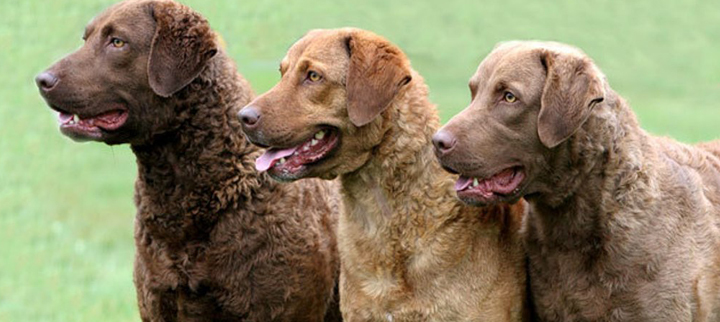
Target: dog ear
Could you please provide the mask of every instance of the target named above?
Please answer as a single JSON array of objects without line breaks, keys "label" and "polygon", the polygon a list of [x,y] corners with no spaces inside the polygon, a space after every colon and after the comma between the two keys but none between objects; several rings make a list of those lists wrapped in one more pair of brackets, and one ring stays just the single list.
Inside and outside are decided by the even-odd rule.
[{"label": "dog ear", "polygon": [[407,59],[400,49],[378,36],[364,32],[353,32],[346,40],[346,44],[350,57],[350,61],[347,76],[346,87],[348,103],[347,107],[350,120],[355,126],[360,127],[369,123],[385,110],[403,86],[409,83],[412,78]]},{"label": "dog ear", "polygon": [[169,97],[192,82],[202,71],[209,59],[217,53],[217,46],[214,35],[207,21],[197,13],[183,5],[172,2],[154,3],[151,11],[156,23],[156,28],[150,51],[148,66],[149,83],[154,92],[163,97]]},{"label": "dog ear", "polygon": [[588,118],[595,104],[602,102],[604,98],[603,81],[602,75],[589,58],[575,53],[567,53],[550,50],[544,50],[540,53],[543,64],[547,69],[547,74],[541,100],[541,107],[538,118],[538,134],[541,141],[547,148],[552,148],[563,142],[573,135]]}]

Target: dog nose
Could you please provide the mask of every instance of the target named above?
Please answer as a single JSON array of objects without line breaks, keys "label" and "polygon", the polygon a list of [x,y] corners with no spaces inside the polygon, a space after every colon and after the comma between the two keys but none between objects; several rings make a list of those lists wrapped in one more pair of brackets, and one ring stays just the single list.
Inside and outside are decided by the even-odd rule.
[{"label": "dog nose", "polygon": [[238,113],[238,117],[241,121],[243,126],[247,128],[251,128],[256,126],[261,116],[257,109],[253,106],[246,106]]},{"label": "dog nose", "polygon": [[432,138],[433,145],[434,145],[437,152],[441,154],[445,154],[450,152],[454,147],[456,143],[456,138],[450,133],[441,130],[434,134]]},{"label": "dog nose", "polygon": [[53,74],[49,72],[43,72],[36,76],[35,80],[38,87],[40,89],[44,91],[49,91],[53,89],[57,84],[58,82],[58,78]]}]

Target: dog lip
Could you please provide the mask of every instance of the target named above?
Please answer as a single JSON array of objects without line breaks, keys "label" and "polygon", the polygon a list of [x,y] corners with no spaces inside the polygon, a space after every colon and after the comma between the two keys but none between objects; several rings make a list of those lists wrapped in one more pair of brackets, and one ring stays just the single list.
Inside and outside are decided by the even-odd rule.
[{"label": "dog lip", "polygon": [[310,165],[316,164],[327,158],[339,145],[340,139],[339,129],[333,127],[321,126],[313,134],[300,143],[288,148],[283,148],[275,146],[270,148],[256,160],[256,169],[259,171],[267,171],[272,174],[299,174]]},{"label": "dog lip", "polygon": [[452,168],[458,172],[461,176],[473,178],[478,178],[478,180],[487,180],[500,173],[506,171],[510,169],[516,169],[516,171],[525,171],[525,167],[520,163],[512,163],[497,167],[493,167],[492,170],[488,171],[481,167],[476,167],[470,168],[462,165]]},{"label": "dog lip", "polygon": [[463,174],[460,176],[455,186],[456,191],[459,198],[469,203],[477,203],[484,204],[489,203],[503,199],[508,199],[516,197],[520,195],[525,187],[522,187],[526,177],[524,166],[511,166],[506,167],[490,176],[480,176],[476,177],[471,175]]},{"label": "dog lip", "polygon": [[287,149],[299,146],[311,140],[316,133],[322,130],[326,131],[328,133],[340,133],[339,129],[336,127],[328,125],[321,125],[319,126],[308,126],[308,128],[315,128],[310,134],[302,137],[302,139],[297,139],[297,136],[277,138],[277,137],[268,138],[266,135],[263,139],[254,136],[246,135],[252,144],[268,149],[274,149],[278,150]]},{"label": "dog lip", "polygon": [[102,129],[96,126],[90,126],[86,124],[78,123],[70,124],[64,123],[66,124],[60,124],[60,131],[65,135],[78,142],[82,142],[92,140],[98,141],[102,139],[103,135]]},{"label": "dog lip", "polygon": [[457,197],[463,202],[470,205],[479,206],[484,206],[501,203],[512,203],[516,201],[520,198],[524,196],[523,193],[525,186],[517,188],[518,192],[510,194],[494,194],[487,196],[483,196],[475,194],[469,193],[467,191],[461,192],[457,192]]},{"label": "dog lip", "polygon": [[253,144],[261,148],[266,149],[271,148],[270,146],[256,141],[248,137],[248,140]]},{"label": "dog lip", "polygon": [[[101,106],[105,105],[110,107],[104,109],[99,112],[90,113],[85,106],[77,109],[77,111],[71,111],[74,109],[58,106],[60,105],[49,103],[48,101],[48,106],[53,110],[59,113],[64,114],[76,115],[82,119],[89,119],[96,118],[99,116],[113,112],[128,113],[128,108],[122,103],[115,102],[113,103],[105,103],[99,104],[96,106]],[[65,104],[68,105],[73,105],[71,104]]]},{"label": "dog lip", "polygon": [[73,114],[68,111],[57,106],[58,105],[49,104],[49,107],[53,110],[59,113],[68,114]]},{"label": "dog lip", "polygon": [[459,174],[459,172],[452,168],[452,167],[441,164],[441,166],[445,171],[450,173],[453,174]]},{"label": "dog lip", "polygon": [[56,106],[51,106],[54,110],[58,111],[58,120],[60,131],[65,135],[76,141],[81,142],[90,140],[101,141],[107,133],[117,130],[123,126],[127,122],[128,116],[128,111],[124,106],[117,104],[113,104],[112,108],[97,114],[80,113],[76,114],[67,112],[67,110]]},{"label": "dog lip", "polygon": [[[512,203],[521,197],[521,193],[515,194],[505,195],[493,194],[489,196],[484,196],[474,195],[467,193],[462,193],[458,192],[457,195],[458,199],[467,204],[475,206],[484,206],[501,203]],[[521,192],[525,188],[519,188]]]}]

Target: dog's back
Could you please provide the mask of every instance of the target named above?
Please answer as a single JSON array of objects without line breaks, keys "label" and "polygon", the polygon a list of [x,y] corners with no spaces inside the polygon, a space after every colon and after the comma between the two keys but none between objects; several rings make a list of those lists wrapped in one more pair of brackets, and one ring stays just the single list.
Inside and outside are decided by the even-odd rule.
[{"label": "dog's back", "polygon": [[696,321],[720,321],[720,141],[702,143],[694,146],[681,143],[671,139],[662,137],[651,137],[649,141],[655,143],[658,158],[654,163],[660,175],[658,180],[666,193],[666,208],[678,208],[676,215],[684,217],[683,219],[692,223],[694,233],[686,238],[692,238],[695,252],[691,259],[698,270],[695,275],[693,300],[696,304],[695,313]]}]

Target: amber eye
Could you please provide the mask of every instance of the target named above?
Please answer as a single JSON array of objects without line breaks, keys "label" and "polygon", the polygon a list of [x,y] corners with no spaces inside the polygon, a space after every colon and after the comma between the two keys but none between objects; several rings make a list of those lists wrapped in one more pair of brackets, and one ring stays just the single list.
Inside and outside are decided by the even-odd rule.
[{"label": "amber eye", "polygon": [[509,92],[505,92],[504,95],[504,100],[509,103],[512,103],[516,101],[517,99],[515,95],[513,93]]},{"label": "amber eye", "polygon": [[124,46],[125,45],[125,41],[121,39],[117,38],[112,38],[111,40],[111,44],[116,48],[120,48]]},{"label": "amber eye", "polygon": [[313,71],[309,71],[307,77],[310,81],[315,82],[319,81],[321,78],[321,77],[317,72]]}]

